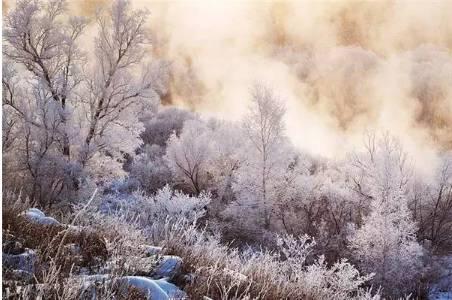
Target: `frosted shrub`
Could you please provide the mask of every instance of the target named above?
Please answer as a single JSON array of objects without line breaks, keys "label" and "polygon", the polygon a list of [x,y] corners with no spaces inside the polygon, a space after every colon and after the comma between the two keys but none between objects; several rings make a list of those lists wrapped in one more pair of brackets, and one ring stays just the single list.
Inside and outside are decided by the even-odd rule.
[{"label": "frosted shrub", "polygon": [[131,178],[128,180],[138,182],[141,188],[148,193],[153,193],[164,186],[172,180],[172,176],[171,171],[168,167],[163,157],[165,149],[163,147],[156,145],[148,145],[142,149],[140,154],[135,157],[131,166],[130,174]]},{"label": "frosted shrub", "polygon": [[301,281],[306,291],[306,295],[310,298],[317,299],[348,299],[353,298],[353,295],[360,291],[360,287],[372,278],[373,274],[362,276],[360,275],[358,270],[345,259],[340,260],[330,267],[328,267],[323,256],[322,256],[312,265],[308,266],[304,272],[303,272]]},{"label": "frosted shrub", "polygon": [[181,221],[175,225],[166,227],[167,248],[184,259],[187,270],[193,274],[192,279],[186,290],[194,298],[206,295],[215,299],[243,299],[247,297],[254,299],[378,299],[378,294],[374,295],[362,288],[374,275],[361,276],[357,269],[346,260],[342,260],[329,267],[326,263],[323,256],[317,259],[313,265],[308,264],[315,243],[309,236],[295,237],[290,235],[277,238],[278,251],[256,250],[250,248],[242,251],[221,244],[218,238],[197,229],[195,225],[188,226]]},{"label": "frosted shrub", "polygon": [[154,196],[150,197],[147,201],[149,204],[152,215],[159,219],[164,218],[167,216],[176,217],[182,217],[190,221],[194,221],[203,216],[206,212],[206,207],[211,200],[209,193],[202,192],[197,196],[190,196],[178,191],[174,191],[167,185],[158,191]]},{"label": "frosted shrub", "polygon": [[312,254],[313,247],[317,244],[310,236],[306,235],[296,238],[292,235],[287,235],[282,237],[281,236],[277,238],[277,242],[278,248],[284,255],[287,260],[288,264],[300,267],[304,265],[306,261],[308,255]]},{"label": "frosted shrub", "polygon": [[198,195],[205,187],[208,180],[207,168],[210,163],[212,151],[212,147],[209,136],[210,130],[201,121],[190,120],[185,123],[181,135],[172,134],[168,140],[165,158],[179,186],[187,189]]},{"label": "frosted shrub", "polygon": [[121,214],[129,220],[133,220],[140,222],[141,226],[145,227],[157,222],[165,222],[166,218],[175,219],[184,219],[193,222],[205,215],[207,206],[211,200],[210,193],[202,192],[197,196],[193,196],[187,195],[179,191],[174,191],[168,184],[160,189],[153,195],[149,196],[141,191],[135,191],[132,195],[126,194],[116,193],[105,197],[100,205],[100,210],[107,214]]},{"label": "frosted shrub", "polygon": [[407,157],[397,140],[386,135],[377,140],[372,136],[366,153],[355,154],[352,161],[354,169],[357,185],[362,194],[366,195],[369,205],[370,213],[363,218],[363,223],[361,227],[351,232],[349,239],[349,247],[355,260],[363,271],[376,273],[372,280],[374,284],[381,285],[385,294],[389,296],[397,297],[414,290],[420,278],[422,267],[423,248],[417,240],[417,226],[408,207],[407,188],[412,179],[410,166],[407,162]]}]

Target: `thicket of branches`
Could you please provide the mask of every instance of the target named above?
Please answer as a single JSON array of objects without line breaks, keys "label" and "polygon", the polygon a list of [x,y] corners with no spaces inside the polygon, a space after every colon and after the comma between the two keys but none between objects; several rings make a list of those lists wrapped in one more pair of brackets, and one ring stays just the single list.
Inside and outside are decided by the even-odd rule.
[{"label": "thicket of branches", "polygon": [[[271,280],[285,279],[313,287],[312,298],[327,298],[315,284],[334,286],[337,272],[350,279],[350,292],[357,296],[357,287],[363,285],[381,287],[384,295],[395,297],[410,293],[419,296],[428,291],[435,257],[449,254],[452,247],[452,153],[440,153],[433,178],[420,177],[410,162],[410,156],[390,134],[367,134],[363,151],[356,151],[343,160],[335,161],[314,157],[295,148],[285,134],[284,125],[285,108],[275,91],[259,83],[250,89],[251,104],[242,122],[234,123],[204,119],[188,110],[160,106],[159,99],[167,93],[170,68],[168,62],[154,58],[148,50],[151,44],[146,11],[133,10],[127,1],[118,0],[108,9],[98,11],[93,21],[69,15],[64,1],[20,1],[4,18],[3,85],[3,185],[5,190],[21,192],[40,208],[68,209],[98,186],[114,209],[136,210],[144,220],[163,220],[165,215],[178,215],[201,222],[207,231],[221,234],[221,241],[240,248],[248,245],[281,251],[287,269]],[[93,53],[82,52],[81,41],[88,26],[96,29]],[[221,262],[229,268],[243,259],[218,245],[217,249],[227,262]],[[274,256],[247,253],[256,264],[278,264]],[[180,253],[193,258],[212,244],[198,242],[192,253],[174,245]],[[250,276],[259,271],[246,264],[235,270]],[[298,248],[300,240],[310,241],[310,258],[304,257],[306,249]],[[214,269],[206,271],[207,265],[199,263],[201,276],[217,276]],[[276,236],[291,236],[278,244]],[[290,270],[289,264],[302,273]],[[281,250],[281,243],[285,243],[286,250]],[[322,278],[316,284],[312,278]]]}]

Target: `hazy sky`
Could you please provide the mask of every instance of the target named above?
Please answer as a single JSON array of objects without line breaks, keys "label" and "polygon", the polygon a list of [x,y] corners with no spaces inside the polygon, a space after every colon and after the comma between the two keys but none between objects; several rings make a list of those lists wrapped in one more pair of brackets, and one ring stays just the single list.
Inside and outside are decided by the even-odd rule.
[{"label": "hazy sky", "polygon": [[[296,145],[309,151],[331,157],[344,154],[353,146],[361,143],[363,132],[367,130],[387,130],[399,137],[420,166],[439,149],[452,149],[452,1],[209,1],[132,1],[134,7],[147,8],[151,12],[150,23],[154,36],[154,54],[172,61],[173,74],[171,93],[164,101],[190,107],[204,114],[235,120],[239,119],[249,103],[248,89],[253,82],[262,81],[275,89],[287,106],[287,132]],[[97,5],[109,5],[107,1],[71,0],[71,10],[76,14],[92,15]]]}]

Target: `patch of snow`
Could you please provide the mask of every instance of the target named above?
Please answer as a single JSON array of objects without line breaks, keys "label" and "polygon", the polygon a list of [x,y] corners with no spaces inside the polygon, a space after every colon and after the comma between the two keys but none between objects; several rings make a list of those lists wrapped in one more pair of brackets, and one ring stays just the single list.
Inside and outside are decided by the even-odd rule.
[{"label": "patch of snow", "polygon": [[173,284],[168,282],[167,279],[154,280],[146,277],[136,276],[127,276],[119,279],[120,280],[127,280],[127,284],[134,287],[138,289],[147,295],[148,299],[156,300],[177,299],[186,299],[187,297],[186,293]]},{"label": "patch of snow", "polygon": [[127,287],[131,286],[136,288],[146,295],[148,299],[157,300],[166,300],[187,299],[187,294],[175,285],[167,281],[167,278],[156,280],[141,276],[127,276],[116,278],[112,278],[112,276],[108,274],[102,275],[98,274],[98,275],[81,276],[84,283],[83,291],[90,291],[91,293],[95,293],[93,284],[106,283],[112,280],[122,285],[123,284]]},{"label": "patch of snow", "polygon": [[137,276],[127,276],[119,279],[120,282],[126,279],[126,283],[130,286],[132,286],[138,289],[146,295],[148,299],[157,300],[168,300],[170,299],[168,295],[156,282],[156,281],[145,277]]},{"label": "patch of snow", "polygon": [[60,222],[59,222],[55,219],[51,217],[47,217],[43,212],[38,209],[34,208],[30,208],[24,213],[23,214],[29,221],[36,224],[45,225],[60,225]]},{"label": "patch of snow", "polygon": [[27,212],[32,213],[38,216],[45,217],[45,214],[40,210],[36,208],[29,208],[27,211]]},{"label": "patch of snow", "polygon": [[165,278],[161,278],[163,279],[155,280],[155,281],[159,286],[159,287],[163,289],[170,298],[171,299],[185,299],[187,296],[185,292],[180,289],[175,285],[167,281],[169,279]]}]

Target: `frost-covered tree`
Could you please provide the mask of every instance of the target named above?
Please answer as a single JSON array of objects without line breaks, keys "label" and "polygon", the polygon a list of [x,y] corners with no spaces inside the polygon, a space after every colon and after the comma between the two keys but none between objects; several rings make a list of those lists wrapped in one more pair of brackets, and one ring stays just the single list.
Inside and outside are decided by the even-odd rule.
[{"label": "frost-covered tree", "polygon": [[250,107],[249,112],[244,121],[244,128],[246,135],[251,143],[254,151],[253,155],[258,154],[257,160],[253,162],[251,167],[257,171],[259,180],[255,186],[260,202],[261,200],[264,213],[264,223],[267,228],[269,226],[270,218],[269,206],[268,202],[271,198],[269,184],[270,179],[274,170],[274,164],[277,159],[278,152],[284,139],[283,133],[284,129],[283,118],[285,109],[281,102],[277,98],[273,91],[266,87],[261,85],[255,85],[252,91],[252,95],[253,105]]},{"label": "frost-covered tree", "polygon": [[146,26],[147,12],[133,10],[128,1],[118,0],[112,4],[111,9],[97,12],[95,27],[97,31],[93,53],[83,53],[80,49],[81,38],[88,23],[85,18],[70,16],[65,0],[45,1],[25,1],[20,1],[4,18],[4,57],[2,82],[3,92],[4,139],[5,154],[14,157],[6,167],[10,170],[16,170],[19,176],[29,182],[26,191],[31,197],[39,200],[42,205],[62,197],[63,193],[79,190],[87,178],[95,178],[94,183],[101,184],[119,174],[123,174],[121,164],[126,153],[133,154],[140,141],[139,136],[144,127],[138,120],[138,113],[152,109],[166,90],[167,64],[160,61],[143,61],[150,40]]},{"label": "frost-covered tree", "polygon": [[[405,155],[397,141],[385,134],[381,139],[376,139],[372,135],[367,146],[367,153],[354,155],[353,164],[360,179],[358,188],[358,192],[366,195],[370,202],[370,213],[363,218],[363,225],[352,233],[349,246],[352,251],[354,258],[364,272],[375,272],[374,283],[382,286],[386,295],[399,296],[412,290],[418,280],[422,264],[423,249],[416,240],[416,225],[408,208],[407,190],[410,174]],[[358,179],[354,182],[358,185]]]},{"label": "frost-covered tree", "polygon": [[7,187],[21,186],[22,190],[33,200],[37,200],[41,206],[51,205],[53,199],[65,193],[77,188],[82,177],[81,171],[77,164],[70,161],[64,153],[65,144],[66,120],[61,117],[61,105],[53,99],[45,87],[38,83],[23,85],[19,78],[17,73],[11,64],[3,66],[3,74],[2,81],[4,90],[3,97],[3,121],[7,125],[3,128],[4,146],[3,150],[4,158],[4,172],[12,173],[16,176],[7,176],[11,178],[4,182]]},{"label": "frost-covered tree", "polygon": [[204,188],[207,181],[207,169],[209,162],[212,149],[208,138],[210,129],[201,121],[194,120],[186,122],[180,136],[173,134],[169,139],[167,143],[166,159],[169,166],[181,185],[190,188],[192,193],[199,194]]},{"label": "frost-covered tree", "polygon": [[159,108],[158,112],[141,118],[145,128],[141,135],[144,144],[156,145],[164,147],[172,133],[176,133],[176,135],[180,135],[185,122],[189,120],[195,120],[199,118],[197,114],[188,110],[175,107],[166,107],[164,106]]},{"label": "frost-covered tree", "polygon": [[283,105],[272,90],[262,85],[255,85],[251,91],[252,102],[248,112],[244,119],[242,128],[244,137],[243,144],[240,150],[241,162],[235,174],[233,186],[237,199],[229,206],[227,214],[234,219],[240,220],[241,224],[249,230],[269,230],[274,206],[279,194],[284,188],[284,177],[290,163],[293,153],[284,136],[284,125],[283,118],[285,110]]},{"label": "frost-covered tree", "polygon": [[190,111],[174,107],[159,107],[158,112],[149,113],[139,119],[144,124],[145,130],[140,134],[143,144],[137,151],[137,155],[129,160],[123,167],[129,171],[129,183],[133,186],[139,187],[148,193],[153,193],[167,184],[172,184],[174,179],[171,171],[165,158],[167,141],[172,134],[180,135],[186,121],[198,119],[198,115]]},{"label": "frost-covered tree", "polygon": [[213,120],[214,119],[208,121],[206,125],[210,129],[207,133],[211,146],[210,159],[208,167],[209,179],[209,184],[208,189],[215,194],[219,201],[227,203],[231,198],[233,177],[241,162],[242,158],[239,151],[243,141],[243,133],[237,124],[228,122]]},{"label": "frost-covered tree", "polygon": [[[95,63],[86,80],[87,93],[85,97],[86,103],[85,108],[87,117],[80,156],[81,164],[86,164],[90,157],[100,151],[113,155],[119,156],[121,152],[132,153],[140,143],[139,135],[143,129],[143,125],[137,121],[144,108],[154,106],[160,94],[165,94],[166,64],[158,61],[152,63],[146,62],[145,52],[150,43],[150,38],[146,23],[148,12],[144,10],[132,10],[131,6],[128,1],[119,0],[114,2],[110,10],[106,12],[99,12],[96,17],[96,21],[98,28],[98,34],[95,40]],[[138,69],[140,64],[145,66]]]},{"label": "frost-covered tree", "polygon": [[317,243],[316,252],[324,254],[328,262],[337,261],[346,251],[348,228],[348,223],[355,221],[357,213],[356,207],[360,199],[350,191],[347,176],[343,171],[341,165],[333,162],[317,160],[301,154],[285,173],[285,185],[278,197],[275,210],[277,218],[273,223],[279,222],[282,226],[278,228],[280,232],[285,232],[296,235],[307,234],[316,238]]},{"label": "frost-covered tree", "polygon": [[413,211],[414,217],[419,227],[418,235],[421,240],[426,240],[431,246],[432,253],[440,253],[451,248],[452,244],[452,157],[449,155],[441,155],[439,165],[435,170],[432,178],[426,177],[418,178],[413,184],[410,207]]},{"label": "frost-covered tree", "polygon": [[[141,153],[135,156],[132,163],[131,163],[128,182],[136,188],[140,188],[148,193],[153,193],[167,184],[171,184],[173,180],[172,173],[164,157],[165,153],[165,148],[154,144],[152,145],[146,145],[140,149]],[[134,185],[138,182],[138,186]]]},{"label": "frost-covered tree", "polygon": [[[47,205],[62,193],[78,188],[81,176],[77,163],[71,161],[72,115],[75,90],[79,88],[83,79],[80,66],[85,62],[84,55],[78,47],[78,42],[87,24],[85,18],[65,16],[66,9],[64,1],[50,1],[45,3],[38,1],[18,1],[15,8],[4,19],[3,35],[4,43],[4,53],[2,84],[3,90],[3,110],[4,122],[7,126],[4,130],[6,146],[5,155],[12,159],[8,163],[7,169],[16,173],[19,180],[28,183],[24,191],[34,200],[38,200],[41,205]],[[8,184],[15,185],[11,180]]]},{"label": "frost-covered tree", "polygon": [[[25,68],[30,74],[34,85],[39,85],[42,93],[47,98],[51,99],[58,108],[58,116],[61,122],[60,135],[61,150],[64,156],[70,156],[70,137],[66,125],[71,109],[70,101],[74,99],[73,92],[82,81],[81,68],[85,61],[84,56],[78,46],[78,41],[87,24],[87,19],[79,17],[65,17],[66,5],[64,0],[49,1],[45,3],[38,1],[24,1],[18,1],[15,9],[5,16],[3,36],[5,41],[4,50],[5,57]],[[18,113],[25,114],[24,108],[9,103]],[[11,91],[11,87],[5,82],[3,86],[7,91]]]}]

